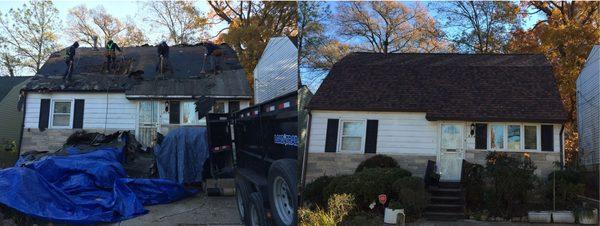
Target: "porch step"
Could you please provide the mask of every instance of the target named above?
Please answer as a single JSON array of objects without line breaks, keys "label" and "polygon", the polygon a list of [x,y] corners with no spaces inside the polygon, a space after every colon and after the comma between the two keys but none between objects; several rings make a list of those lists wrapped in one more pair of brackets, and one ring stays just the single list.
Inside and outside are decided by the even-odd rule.
[{"label": "porch step", "polygon": [[432,203],[447,204],[458,204],[460,205],[464,204],[464,200],[460,197],[452,196],[433,196],[431,197],[431,201]]},{"label": "porch step", "polygon": [[434,187],[430,187],[429,190],[433,197],[434,196],[456,197],[460,197],[462,194],[462,189],[458,188],[444,188]]},{"label": "porch step", "polygon": [[429,186],[428,190],[431,195],[430,203],[425,210],[425,218],[429,220],[442,221],[454,221],[465,218],[464,210],[465,206],[464,205],[463,190],[459,182],[440,182],[433,186]]}]

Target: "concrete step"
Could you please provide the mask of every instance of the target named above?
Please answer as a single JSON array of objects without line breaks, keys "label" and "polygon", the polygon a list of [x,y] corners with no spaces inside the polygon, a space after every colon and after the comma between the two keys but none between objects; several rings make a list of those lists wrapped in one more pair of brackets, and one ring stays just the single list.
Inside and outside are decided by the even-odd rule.
[{"label": "concrete step", "polygon": [[445,196],[462,197],[462,189],[458,188],[444,188],[434,187],[430,187],[429,190],[432,196]]},{"label": "concrete step", "polygon": [[437,187],[442,188],[459,188],[460,190],[461,186],[461,183],[459,182],[445,182],[442,181],[438,182],[438,183]]}]

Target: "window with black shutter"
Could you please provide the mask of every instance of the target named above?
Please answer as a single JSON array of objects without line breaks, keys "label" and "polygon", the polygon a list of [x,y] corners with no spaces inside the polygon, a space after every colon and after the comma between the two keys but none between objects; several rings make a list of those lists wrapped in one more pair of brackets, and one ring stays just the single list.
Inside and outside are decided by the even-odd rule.
[{"label": "window with black shutter", "polygon": [[365,145],[365,153],[376,153],[377,140],[378,132],[378,120],[367,120],[366,132]]},{"label": "window with black shutter", "polygon": [[73,128],[83,128],[84,109],[85,101],[82,99],[76,99],[74,105],[74,115]]},{"label": "window with black shutter", "polygon": [[46,128],[48,128],[49,119],[50,109],[50,99],[41,99],[40,106],[39,123],[38,127],[40,131],[45,131]]},{"label": "window with black shutter", "polygon": [[481,123],[477,123],[475,126],[475,148],[478,149],[487,149],[487,124]]},{"label": "window with black shutter", "polygon": [[327,124],[326,137],[325,148],[325,152],[336,152],[337,147],[338,129],[339,120],[337,119],[328,119]]},{"label": "window with black shutter", "polygon": [[553,125],[542,125],[541,128],[541,150],[544,151],[552,151],[554,150],[553,145],[554,147]]},{"label": "window with black shutter", "polygon": [[180,124],[180,102],[178,101],[170,101],[169,104],[169,123],[172,124]]}]

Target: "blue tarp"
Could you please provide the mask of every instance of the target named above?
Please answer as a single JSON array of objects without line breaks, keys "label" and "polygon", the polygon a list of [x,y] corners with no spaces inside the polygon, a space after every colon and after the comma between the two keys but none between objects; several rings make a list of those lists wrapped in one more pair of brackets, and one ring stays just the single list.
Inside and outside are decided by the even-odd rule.
[{"label": "blue tarp", "polygon": [[155,145],[154,152],[156,159],[159,177],[176,181],[180,183],[191,183],[203,181],[202,175],[204,163],[209,158],[207,136],[205,127],[182,127],[171,131],[166,135],[161,144]]},{"label": "blue tarp", "polygon": [[90,224],[102,222],[115,222],[131,218],[149,212],[142,206],[147,205],[169,203],[193,195],[198,191],[186,189],[182,186],[170,180],[162,179],[138,179],[126,178],[125,170],[119,161],[123,159],[123,148],[111,147],[102,147],[92,151],[84,153],[79,152],[76,148],[70,147],[70,155],[58,156],[46,156],[31,162],[19,161],[16,167],[0,170],[0,203],[31,216],[58,223],[81,224]]}]

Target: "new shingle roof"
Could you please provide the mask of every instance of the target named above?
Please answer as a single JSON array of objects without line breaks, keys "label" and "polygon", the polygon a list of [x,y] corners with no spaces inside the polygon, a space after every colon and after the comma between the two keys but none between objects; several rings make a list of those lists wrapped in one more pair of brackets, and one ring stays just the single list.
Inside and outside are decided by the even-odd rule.
[{"label": "new shingle roof", "polygon": [[309,104],[309,108],[315,110],[380,111],[407,112],[425,112],[428,120],[512,121],[535,122],[563,122],[567,115],[560,98],[551,65],[546,61],[543,55],[525,54],[432,54],[410,53],[395,54],[361,53],[352,53],[342,59],[334,65]]}]

